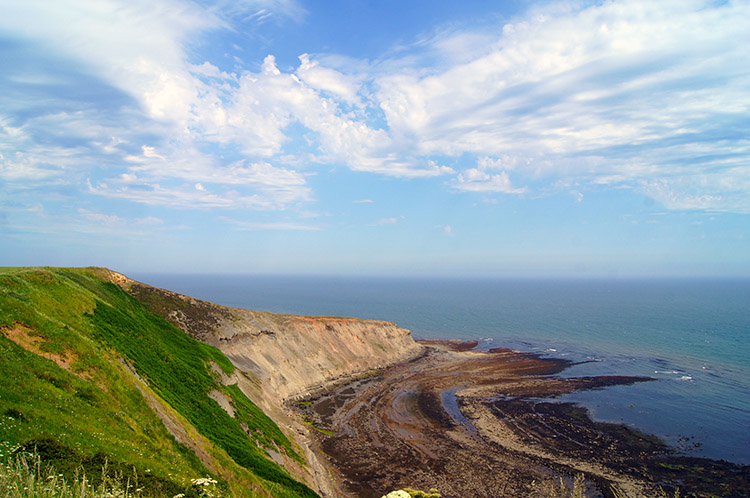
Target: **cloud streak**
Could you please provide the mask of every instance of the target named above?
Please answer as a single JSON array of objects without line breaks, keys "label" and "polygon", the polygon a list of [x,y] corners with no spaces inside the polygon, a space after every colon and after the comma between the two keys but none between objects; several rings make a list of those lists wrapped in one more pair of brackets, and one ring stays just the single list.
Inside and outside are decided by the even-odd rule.
[{"label": "cloud streak", "polygon": [[[747,2],[728,3],[720,6],[703,1],[649,2],[634,0],[588,6],[570,3],[544,4],[503,27],[491,51],[467,62],[424,75],[409,73],[383,75],[377,80],[379,101],[394,137],[403,137],[423,154],[455,156],[470,154],[513,157],[518,175],[534,182],[548,178],[582,178],[591,185],[618,182],[636,186],[642,181],[666,181],[679,190],[696,173],[708,176],[702,184],[706,190],[701,202],[670,202],[667,207],[696,206],[705,209],[750,210],[750,203],[743,207],[719,194],[722,182],[738,175],[748,178],[747,111],[749,107],[750,55],[744,47],[750,42],[744,21],[750,13]],[[492,176],[479,167],[459,172],[452,185],[459,190],[515,192],[504,172]],[[441,45],[464,44],[462,34],[454,40],[440,40]],[[657,189],[643,189],[644,193],[656,195]]]},{"label": "cloud streak", "polygon": [[[495,195],[544,194],[574,182],[581,191],[624,186],[656,199],[669,209],[750,212],[750,200],[741,194],[750,182],[750,127],[747,116],[750,105],[750,36],[746,27],[750,6],[747,2],[716,3],[696,0],[543,3],[494,30],[452,32],[415,45],[409,53],[372,62],[303,53],[296,68],[280,69],[272,53],[258,67],[223,70],[199,55],[201,44],[210,33],[230,31],[240,22],[267,22],[269,13],[301,23],[307,14],[298,2],[249,0],[236,4],[220,3],[210,8],[176,0],[158,2],[105,0],[95,3],[64,0],[51,4],[34,1],[5,4],[0,30],[24,46],[39,46],[70,63],[69,79],[30,66],[23,71],[7,66],[0,90],[12,91],[18,104],[0,109],[0,178],[18,185],[57,181],[86,182],[87,193],[140,203],[176,208],[284,210],[316,199],[307,179],[321,164],[403,179],[443,178],[452,191]],[[46,111],[29,108],[41,93],[48,99]],[[62,92],[79,82],[97,94]],[[443,53],[441,65],[423,65]]]}]

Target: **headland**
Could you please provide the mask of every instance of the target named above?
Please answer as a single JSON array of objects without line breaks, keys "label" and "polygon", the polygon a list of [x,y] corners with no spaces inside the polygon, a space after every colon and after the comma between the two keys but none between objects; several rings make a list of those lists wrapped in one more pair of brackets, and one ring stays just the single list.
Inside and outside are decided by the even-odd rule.
[{"label": "headland", "polygon": [[491,496],[517,497],[546,496],[562,481],[570,487],[576,476],[583,476],[587,496],[613,496],[613,488],[628,496],[655,496],[659,489],[678,490],[684,495],[742,497],[750,487],[750,468],[726,462],[677,455],[658,438],[622,425],[594,422],[585,409],[574,404],[555,402],[554,397],[574,391],[654,381],[647,377],[607,376],[565,378],[564,371],[572,362],[503,348],[477,352],[477,341],[413,340],[409,331],[389,322],[343,317],[304,317],[228,308],[128,280],[119,285],[193,337],[219,348],[238,368],[258,381],[244,390],[303,447],[311,468],[295,474],[313,485],[321,496],[377,498],[398,488],[438,489],[444,497]]},{"label": "headland", "polygon": [[95,472],[102,461],[147,478],[143,488],[143,498],[194,492],[190,478],[207,475],[221,484],[220,495],[240,498],[262,496],[379,497],[398,488],[438,489],[444,498],[562,496],[550,488],[579,479],[588,497],[603,496],[657,496],[660,488],[686,496],[745,497],[750,486],[750,467],[677,455],[659,439],[622,425],[593,422],[583,408],[553,398],[574,391],[653,381],[649,378],[617,376],[565,377],[571,362],[502,348],[476,352],[476,342],[414,340],[410,332],[390,322],[343,317],[292,316],[227,307],[139,283],[108,269],[21,268],[0,270],[0,363],[7,374],[0,386],[1,437],[15,452],[34,448],[71,476],[82,467]]}]

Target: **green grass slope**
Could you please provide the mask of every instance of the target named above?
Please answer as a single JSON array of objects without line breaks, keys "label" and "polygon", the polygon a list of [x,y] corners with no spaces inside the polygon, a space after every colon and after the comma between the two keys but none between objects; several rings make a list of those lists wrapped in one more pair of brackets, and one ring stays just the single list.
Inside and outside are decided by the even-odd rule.
[{"label": "green grass slope", "polygon": [[[89,477],[99,476],[103,465],[137,484],[141,496],[166,496],[199,494],[189,480],[210,475],[217,480],[219,493],[229,496],[316,496],[312,490],[292,477],[269,458],[265,448],[281,451],[300,463],[304,463],[282,431],[234,385],[222,385],[217,369],[231,375],[234,367],[219,350],[192,339],[106,279],[106,271],[97,269],[0,268],[0,462],[18,448],[35,449],[42,459],[54,464],[63,474],[72,475],[83,469]],[[173,419],[178,420],[202,449],[201,457],[173,437],[144,397],[144,387]],[[217,390],[230,400],[235,412],[233,417],[208,395]],[[149,387],[139,384],[141,378]]]}]

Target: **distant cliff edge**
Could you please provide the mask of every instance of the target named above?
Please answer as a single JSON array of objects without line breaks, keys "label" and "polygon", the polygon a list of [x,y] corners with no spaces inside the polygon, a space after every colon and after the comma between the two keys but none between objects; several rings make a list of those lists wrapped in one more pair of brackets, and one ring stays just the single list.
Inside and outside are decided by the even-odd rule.
[{"label": "distant cliff edge", "polygon": [[[55,476],[74,481],[83,472],[96,487],[104,482],[103,465],[121,478],[123,486],[135,482],[142,498],[218,496],[286,498],[324,496],[346,496],[329,463],[315,445],[315,427],[291,409],[290,403],[319,389],[422,354],[423,348],[412,339],[409,331],[388,322],[344,318],[290,316],[225,307],[140,283],[105,268],[0,268],[0,404],[0,456],[25,453],[56,470]],[[10,462],[0,457],[0,475]]]},{"label": "distant cliff edge", "polygon": [[[323,496],[346,496],[329,467],[330,463],[315,450],[309,427],[287,409],[285,402],[308,395],[331,384],[420,356],[426,349],[413,340],[410,331],[399,327],[391,322],[344,317],[298,316],[226,307],[134,281],[121,274],[107,270],[107,278],[149,308],[151,312],[164,318],[195,339],[218,348],[231,361],[238,371],[229,378],[222,378],[223,383],[235,384],[303,448],[309,468],[299,469],[287,458],[276,459],[296,477],[308,483]],[[229,406],[230,401],[218,396],[214,399],[223,406]]]},{"label": "distant cliff edge", "polygon": [[391,322],[343,317],[318,317],[287,315],[222,306],[137,282],[112,271],[109,278],[156,313],[196,339],[219,348],[239,370],[253,374],[259,381],[263,394],[276,401],[303,396],[333,381],[381,368],[416,357],[423,351],[423,347],[414,341],[409,330],[404,329]]}]

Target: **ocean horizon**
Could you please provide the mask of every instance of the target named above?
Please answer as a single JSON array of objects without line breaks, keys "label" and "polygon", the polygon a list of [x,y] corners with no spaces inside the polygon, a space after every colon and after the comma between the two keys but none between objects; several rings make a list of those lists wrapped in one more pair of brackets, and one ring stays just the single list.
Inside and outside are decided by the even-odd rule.
[{"label": "ocean horizon", "polygon": [[750,279],[671,278],[649,279],[524,279],[349,277],[248,275],[200,275],[144,273],[128,275],[142,282],[226,306],[288,314],[342,316],[391,321],[412,331],[414,338],[478,340],[480,349],[506,347],[574,361],[562,375],[571,377],[597,375],[633,375],[653,377],[656,381],[573,393],[555,399],[583,404],[596,420],[621,423],[661,437],[679,453],[750,465],[750,312]]}]

